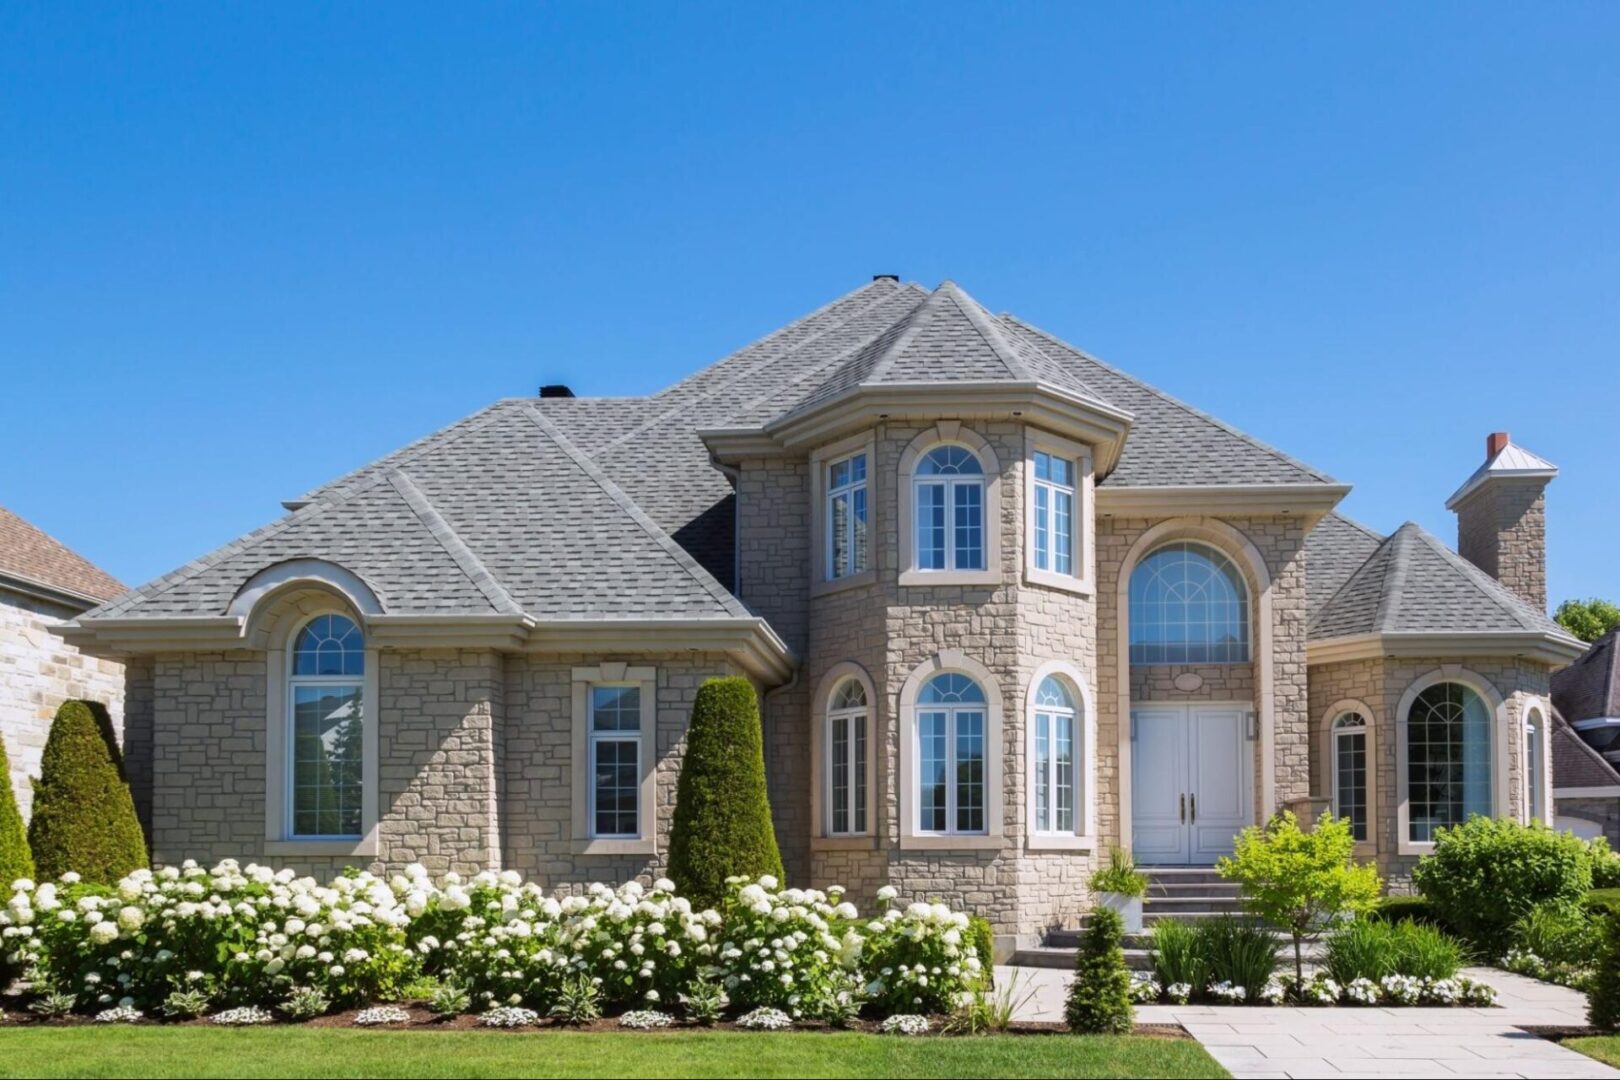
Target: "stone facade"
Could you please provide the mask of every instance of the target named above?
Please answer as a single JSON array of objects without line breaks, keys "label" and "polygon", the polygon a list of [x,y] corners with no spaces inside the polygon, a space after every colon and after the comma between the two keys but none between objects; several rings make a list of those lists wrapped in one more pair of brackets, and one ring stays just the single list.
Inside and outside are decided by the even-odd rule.
[{"label": "stone facade", "polygon": [[54,713],[64,700],[74,698],[97,701],[108,707],[116,730],[123,730],[123,667],[118,662],[88,655],[63,640],[53,629],[81,611],[0,587],[0,731],[9,757],[12,785],[25,820],[31,814],[33,778],[38,777],[42,753]]},{"label": "stone facade", "polygon": [[1544,612],[1547,605],[1545,529],[1545,488],[1548,480],[1541,478],[1513,479],[1493,476],[1458,504],[1458,553]]}]

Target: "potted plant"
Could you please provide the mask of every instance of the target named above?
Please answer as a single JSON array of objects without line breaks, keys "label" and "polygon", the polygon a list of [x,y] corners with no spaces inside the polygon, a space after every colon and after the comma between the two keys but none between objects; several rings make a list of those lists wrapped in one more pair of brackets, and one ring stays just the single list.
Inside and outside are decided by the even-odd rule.
[{"label": "potted plant", "polygon": [[1097,870],[1090,879],[1090,886],[1096,897],[1097,906],[1117,912],[1123,921],[1127,932],[1140,932],[1143,927],[1143,901],[1148,885],[1148,878],[1136,868],[1133,857],[1128,851],[1111,850],[1108,866]]}]

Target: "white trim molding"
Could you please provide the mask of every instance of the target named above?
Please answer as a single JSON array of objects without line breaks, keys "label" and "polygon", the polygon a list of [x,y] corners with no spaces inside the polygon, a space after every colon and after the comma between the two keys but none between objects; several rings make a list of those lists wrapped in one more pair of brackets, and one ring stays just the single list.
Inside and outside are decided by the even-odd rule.
[{"label": "white trim molding", "polygon": [[[1097,724],[1094,692],[1089,681],[1078,666],[1066,660],[1047,660],[1031,673],[1025,695],[1023,720],[1026,729],[1025,770],[1026,805],[1025,846],[1027,850],[1094,850],[1096,846],[1097,798]],[[1075,826],[1072,834],[1036,831],[1035,785],[1032,781],[1035,753],[1035,726],[1033,721],[1039,687],[1049,677],[1056,677],[1068,685],[1077,702],[1076,733],[1080,746],[1075,762]]]},{"label": "white trim molding", "polygon": [[1334,726],[1339,717],[1354,712],[1364,718],[1366,746],[1366,791],[1367,840],[1356,842],[1356,854],[1367,857],[1376,855],[1378,844],[1378,811],[1377,788],[1379,733],[1381,725],[1375,711],[1360,699],[1342,699],[1329,707],[1320,718],[1320,735],[1326,784],[1325,797],[1336,815],[1337,769],[1337,733]]},{"label": "white trim molding", "polygon": [[1442,656],[1470,658],[1523,658],[1558,666],[1566,665],[1583,654],[1587,647],[1570,636],[1549,632],[1373,632],[1308,641],[1306,651],[1308,665],[1363,659],[1398,658],[1424,658]]},{"label": "white trim molding", "polygon": [[[899,769],[899,845],[902,849],[935,850],[977,850],[1005,848],[1003,801],[1004,772],[1003,721],[1003,697],[999,681],[984,665],[956,650],[944,650],[915,667],[900,690],[898,715]],[[985,768],[986,772],[986,830],[984,834],[923,833],[918,830],[917,697],[924,684],[936,674],[955,671],[976,681],[984,691],[986,702]]]},{"label": "white trim molding", "polygon": [[[1088,595],[1095,591],[1095,541],[1094,510],[1095,494],[1092,453],[1090,447],[1031,426],[1026,428],[1025,470],[1024,559],[1024,579],[1026,583]],[[1075,467],[1075,505],[1072,532],[1074,574],[1065,574],[1035,566],[1036,498],[1035,455],[1039,451],[1073,462]]]},{"label": "white trim molding", "polygon": [[1129,487],[1102,485],[1097,488],[1098,513],[1108,516],[1135,517],[1226,515],[1299,515],[1308,525],[1317,521],[1336,506],[1350,490],[1350,485],[1323,483],[1298,483],[1294,484],[1227,485],[1172,485]]},{"label": "white trim molding", "polygon": [[1410,839],[1409,755],[1408,740],[1409,711],[1422,691],[1443,683],[1457,683],[1478,694],[1491,713],[1492,816],[1499,816],[1510,810],[1516,814],[1518,806],[1510,791],[1508,756],[1511,752],[1513,729],[1507,701],[1489,679],[1458,664],[1445,664],[1418,677],[1408,686],[1399,702],[1394,720],[1396,764],[1397,853],[1404,856],[1422,855],[1434,851],[1434,842],[1417,842]]},{"label": "white trim molding", "polygon": [[[593,667],[572,668],[572,749],[571,790],[572,848],[575,855],[649,855],[657,853],[656,815],[657,727],[657,670],[653,667],[636,667],[620,662],[605,662]],[[598,685],[615,686],[638,685],[640,692],[638,835],[634,838],[596,838],[590,815],[590,727],[591,723],[590,690]]]},{"label": "white trim molding", "polygon": [[[876,847],[877,826],[880,816],[877,761],[879,745],[878,699],[873,681],[865,669],[857,663],[846,661],[835,664],[819,679],[813,699],[813,749],[811,763],[811,850],[870,850]],[[851,678],[860,683],[867,697],[867,759],[865,773],[867,789],[867,826],[864,831],[833,835],[828,818],[828,715],[831,696],[840,685]]]},{"label": "white trim molding", "polygon": [[1620,798],[1620,785],[1609,785],[1605,786],[1571,787],[1553,789],[1553,799],[1610,798]]},{"label": "white trim molding", "polygon": [[[876,468],[876,440],[874,429],[816,448],[809,457],[810,477],[812,537],[811,554],[812,564],[811,595],[815,596],[873,584],[877,577],[876,541],[880,483]],[[828,577],[829,524],[827,517],[827,472],[833,464],[861,454],[866,458],[867,525],[865,570],[838,578]]]},{"label": "white trim molding", "polygon": [[[1001,465],[991,444],[978,433],[954,420],[941,420],[933,427],[917,435],[907,446],[900,458],[897,483],[900,568],[898,578],[899,586],[972,585],[996,586],[1002,580]],[[930,450],[941,445],[958,445],[976,456],[983,470],[984,570],[918,569],[915,530],[915,471],[919,460]]]},{"label": "white trim molding", "polygon": [[[1519,726],[1526,738],[1519,742],[1523,756],[1521,769],[1522,777],[1523,820],[1527,822],[1534,819],[1552,827],[1555,821],[1555,797],[1553,788],[1551,702],[1547,697],[1535,697],[1524,702]],[[1541,806],[1536,805],[1530,751],[1528,739],[1532,714],[1537,717],[1540,769]]]}]

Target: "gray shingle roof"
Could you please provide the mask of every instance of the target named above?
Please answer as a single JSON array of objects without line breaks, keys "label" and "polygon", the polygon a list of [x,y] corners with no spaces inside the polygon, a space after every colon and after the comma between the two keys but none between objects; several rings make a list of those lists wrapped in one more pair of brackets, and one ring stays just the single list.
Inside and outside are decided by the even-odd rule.
[{"label": "gray shingle roof", "polygon": [[1413,522],[1408,522],[1385,540],[1320,609],[1310,623],[1309,636],[1315,640],[1371,633],[1543,633],[1568,637],[1550,618],[1465,560]]},{"label": "gray shingle roof", "polygon": [[1620,786],[1620,775],[1612,764],[1596,749],[1584,741],[1564,717],[1556,715],[1553,726],[1552,752],[1554,788]]},{"label": "gray shingle roof", "polygon": [[1551,691],[1554,704],[1569,722],[1606,717],[1620,717],[1620,628],[1616,628],[1594,642],[1586,652],[1569,666],[1554,673],[1551,680]]},{"label": "gray shingle roof", "polygon": [[1309,617],[1314,618],[1325,604],[1374,553],[1384,539],[1380,534],[1336,512],[1327,513],[1307,536],[1305,542]]}]

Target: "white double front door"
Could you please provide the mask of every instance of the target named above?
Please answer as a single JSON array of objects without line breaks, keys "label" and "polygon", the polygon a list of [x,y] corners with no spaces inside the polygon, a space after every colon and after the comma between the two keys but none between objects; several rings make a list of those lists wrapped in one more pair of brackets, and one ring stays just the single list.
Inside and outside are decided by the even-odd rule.
[{"label": "white double front door", "polygon": [[1132,709],[1132,793],[1133,853],[1137,863],[1206,865],[1231,852],[1235,834],[1252,822],[1252,744],[1248,738],[1250,710],[1242,705],[1149,705]]}]

